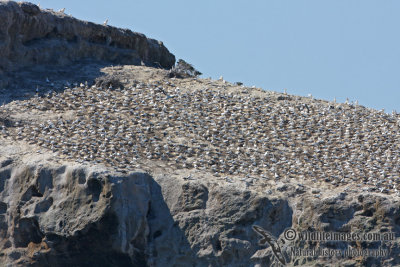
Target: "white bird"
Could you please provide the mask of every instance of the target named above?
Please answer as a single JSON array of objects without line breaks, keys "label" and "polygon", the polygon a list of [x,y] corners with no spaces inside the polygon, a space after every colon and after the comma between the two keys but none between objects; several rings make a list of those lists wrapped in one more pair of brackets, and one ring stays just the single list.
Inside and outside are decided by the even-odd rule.
[{"label": "white bird", "polygon": [[60,13],[64,13],[65,9],[66,8],[63,8],[59,10]]},{"label": "white bird", "polygon": [[106,19],[103,24],[105,26],[107,26],[108,20],[109,19]]}]

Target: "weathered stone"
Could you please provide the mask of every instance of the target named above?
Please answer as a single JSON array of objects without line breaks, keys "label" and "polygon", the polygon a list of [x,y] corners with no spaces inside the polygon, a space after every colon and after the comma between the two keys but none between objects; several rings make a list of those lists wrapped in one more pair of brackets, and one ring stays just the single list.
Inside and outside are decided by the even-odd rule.
[{"label": "weathered stone", "polygon": [[26,2],[21,2],[20,5],[21,9],[26,13],[30,15],[36,15],[40,13],[40,8],[36,5],[32,3]]},{"label": "weathered stone", "polygon": [[66,65],[75,61],[87,58],[113,62],[119,64],[139,64],[143,62],[148,65],[160,66],[164,68],[171,68],[175,62],[175,58],[160,41],[148,38],[144,35],[127,29],[120,29],[115,27],[100,25],[76,19],[63,13],[50,10],[42,10],[34,4],[25,2],[19,3],[11,1],[0,1],[0,73],[14,70],[24,67],[45,63],[45,64]]},{"label": "weathered stone", "polygon": [[[143,174],[132,174],[127,177],[115,177],[103,174],[99,174],[83,168],[61,166],[57,168],[46,167],[40,168],[24,166],[19,166],[12,169],[12,177],[6,177],[7,189],[1,193],[1,197],[0,213],[6,216],[2,223],[7,225],[6,235],[12,237],[11,245],[8,249],[11,254],[4,254],[0,258],[0,262],[11,264],[16,259],[14,251],[18,248],[25,248],[25,250],[19,250],[21,262],[31,261],[40,266],[49,264],[53,266],[63,266],[70,264],[77,266],[84,266],[90,263],[96,266],[108,266],[114,264],[118,266],[135,266],[135,262],[145,262],[148,230],[147,216],[151,200],[149,187],[152,182],[151,178]],[[38,247],[35,252],[35,258],[30,254],[32,246]],[[1,239],[0,243],[5,244],[8,239]]]},{"label": "weathered stone", "polygon": [[[279,243],[286,261],[294,265],[318,266],[331,264],[335,258],[299,257],[291,255],[291,247],[314,249],[317,243],[298,240],[285,240],[284,234],[286,229],[291,228],[297,231],[368,232],[391,232],[398,236],[400,229],[400,204],[389,196],[369,195],[337,194],[316,199],[310,188],[304,187],[304,193],[296,194],[297,187],[288,186],[284,196],[278,189],[273,187],[270,196],[260,195],[257,190],[240,188],[239,183],[220,185],[212,184],[213,177],[188,182],[174,176],[156,175],[152,177],[144,173],[113,174],[95,167],[66,165],[56,166],[41,164],[29,166],[16,162],[0,169],[0,179],[4,183],[0,198],[0,246],[3,252],[0,256],[0,262],[10,266],[174,266],[268,266],[277,261],[269,246],[258,245],[260,238],[251,227],[258,225],[270,232]],[[396,241],[381,242],[382,247],[391,251],[389,256],[376,258],[364,257],[357,262],[352,262],[345,258],[342,264],[374,264],[385,266],[400,264],[396,255],[400,251]],[[336,242],[319,242],[322,248],[339,249],[354,248],[355,242],[340,241]],[[360,242],[361,249],[376,248],[377,243]]]},{"label": "weathered stone", "polygon": [[[47,109],[46,104],[50,97],[33,98],[43,103],[43,110],[24,109],[27,105],[9,103],[0,117],[0,129],[9,130],[19,127],[27,138],[21,141],[6,130],[0,138],[0,266],[226,266],[280,266],[275,253],[280,252],[288,266],[399,266],[400,207],[398,194],[368,193],[360,187],[352,185],[339,187],[323,184],[332,180],[327,178],[310,182],[308,177],[278,175],[273,178],[255,175],[222,177],[206,168],[175,167],[172,160],[164,164],[158,160],[135,159],[131,162],[121,160],[116,152],[110,158],[124,171],[103,166],[101,161],[88,160],[84,166],[63,157],[61,149],[47,149],[30,142],[39,132],[42,136],[63,137],[57,131],[67,124],[54,124],[49,120],[76,120],[76,105],[87,104],[103,101],[95,98],[79,99],[81,93],[88,93],[89,87],[69,89],[77,97],[68,103],[71,107],[68,112],[58,113],[56,109]],[[11,42],[17,45],[14,58],[7,54],[0,61],[8,70],[31,64],[32,58],[25,61],[18,56],[21,51],[43,55],[39,62],[56,64],[52,76],[41,76],[44,90],[52,89],[53,77],[61,78],[64,83],[69,76],[82,78],[78,73],[87,71],[93,79],[101,76],[97,63],[83,61],[65,66],[59,65],[79,58],[87,52],[95,59],[112,60],[126,54],[138,62],[145,60],[152,41],[126,31],[79,21],[62,14],[41,10],[33,4],[2,1],[0,5],[0,17],[10,26],[9,18],[20,28],[7,28],[0,40],[0,53],[11,52]],[[156,79],[167,79],[167,70],[134,66],[114,66],[107,68],[108,75],[97,79],[97,85],[104,87],[106,93],[123,92],[117,87],[125,87],[140,94],[142,89],[149,92],[153,103],[141,102],[134,104],[140,97],[124,97],[121,111],[110,107],[115,103],[122,103],[121,99],[113,98],[112,103],[105,101],[101,104],[109,106],[108,113],[115,112],[118,120],[129,112],[144,111],[156,102],[163,103],[158,112],[168,109],[167,101],[176,101],[183,95],[178,93],[178,87],[186,93],[196,88],[228,86],[222,79],[217,85],[209,80],[192,79],[194,68],[188,79],[171,79],[162,84]],[[298,239],[301,231],[353,233],[395,233],[394,240],[374,242],[360,241],[311,241]],[[306,249],[387,249],[390,254],[381,256],[340,257],[330,256],[325,257],[294,255],[290,252],[297,248]],[[152,125],[139,133],[154,139],[141,143],[156,144],[162,138],[168,142],[174,139],[173,130],[159,136],[151,136],[156,128]],[[13,79],[29,82],[38,78],[35,72],[23,70],[13,73]],[[259,91],[241,88],[222,88],[238,95],[258,96]],[[49,56],[65,44],[69,47],[62,53],[60,62],[56,62]],[[134,127],[128,130],[121,124],[122,133],[131,133],[147,116],[135,116]],[[271,93],[270,101],[281,100],[282,105],[296,96],[281,96]],[[105,136],[115,145],[126,141],[119,131],[115,136]],[[264,242],[254,228],[257,224],[269,234],[269,239]],[[44,123],[36,133],[28,127],[30,121]],[[190,140],[175,138],[178,143],[170,153],[182,150],[180,144]],[[296,231],[297,239],[289,240],[286,235],[288,229]],[[35,65],[39,74],[47,73],[52,68]],[[172,116],[158,126],[166,127],[178,118]],[[117,36],[115,44],[105,44],[108,35]],[[42,32],[31,36],[29,22]],[[139,43],[126,50],[132,36]],[[139,142],[131,139],[127,148],[132,150]],[[90,118],[98,118],[99,109],[93,109]],[[242,138],[240,148],[251,148]],[[91,148],[98,149],[97,138],[91,138],[94,144]],[[104,123],[98,123],[90,131],[103,127]],[[75,142],[86,143],[88,139],[83,137]],[[50,51],[48,55],[40,49],[41,45]],[[94,28],[105,35],[93,35]],[[309,113],[310,107],[304,104],[303,111]],[[180,112],[176,105],[170,108],[176,113]],[[162,43],[155,48],[162,54]],[[155,58],[146,62],[157,65]],[[96,49],[107,52],[96,55]],[[242,119],[231,124],[244,124]],[[154,86],[145,86],[151,79]],[[146,120],[154,122],[155,115]],[[73,125],[78,128],[84,120]],[[144,109],[132,110],[139,105]],[[190,164],[191,152],[186,159]],[[87,130],[78,133],[86,136]],[[278,150],[290,148],[278,146]],[[209,162],[215,165],[217,158]],[[83,111],[79,117],[88,115]],[[77,31],[81,37],[75,38]],[[110,86],[116,90],[107,90]]]}]

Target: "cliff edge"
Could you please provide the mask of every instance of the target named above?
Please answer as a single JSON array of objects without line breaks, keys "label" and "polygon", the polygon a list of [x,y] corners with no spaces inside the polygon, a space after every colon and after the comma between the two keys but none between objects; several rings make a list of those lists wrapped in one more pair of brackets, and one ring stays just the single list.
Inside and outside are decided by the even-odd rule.
[{"label": "cliff edge", "polygon": [[[117,64],[142,65],[159,67],[169,69],[175,64],[175,57],[168,50],[161,41],[148,38],[143,34],[134,32],[128,29],[122,29],[106,25],[101,25],[76,19],[60,11],[58,12],[48,9],[40,9],[37,5],[26,2],[0,1],[0,87],[7,88],[29,87],[34,89],[38,86],[45,87],[45,81],[51,80],[51,84],[57,83],[57,80],[68,77],[70,82],[77,76],[81,76],[80,82],[93,79],[98,73],[93,71],[99,69],[94,66],[91,74],[87,69],[90,64],[104,65]],[[67,77],[72,68],[77,70]]]},{"label": "cliff edge", "polygon": [[174,58],[161,43],[129,31],[79,21],[59,12],[43,10],[32,4],[4,1],[0,3],[1,31],[1,67],[7,84],[0,94],[0,149],[0,266],[105,266],[348,266],[400,266],[400,240],[400,117],[398,113],[388,114],[352,103],[339,103],[251,88],[226,81],[197,78],[193,70],[178,76],[168,70],[174,63]]}]

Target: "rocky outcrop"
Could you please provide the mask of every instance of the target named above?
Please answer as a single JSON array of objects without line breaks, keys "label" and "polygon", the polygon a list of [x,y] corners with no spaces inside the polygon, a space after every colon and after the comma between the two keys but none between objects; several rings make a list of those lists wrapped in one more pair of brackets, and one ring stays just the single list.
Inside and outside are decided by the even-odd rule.
[{"label": "rocky outcrop", "polygon": [[128,64],[137,65],[143,63],[150,66],[157,66],[170,69],[175,63],[175,58],[160,41],[147,38],[142,34],[133,32],[127,29],[121,29],[110,26],[100,25],[76,19],[61,12],[56,12],[48,9],[44,10],[33,4],[25,2],[0,1],[0,74],[18,69],[39,64],[65,65],[79,60],[86,59],[105,61],[121,64]]},{"label": "rocky outcrop", "polygon": [[[298,109],[303,122],[322,101],[234,86],[223,80],[213,82],[195,77],[199,73],[189,64],[182,62],[171,71],[164,70],[171,67],[175,60],[162,44],[130,31],[79,21],[60,12],[41,10],[31,3],[0,2],[0,67],[9,80],[0,79],[10,87],[0,92],[0,103],[12,102],[0,107],[0,266],[400,266],[400,205],[396,179],[371,177],[375,187],[383,181],[393,184],[393,191],[370,190],[362,185],[362,179],[347,183],[348,176],[341,185],[328,179],[312,179],[294,172],[300,164],[289,165],[290,161],[282,161],[290,146],[279,146],[265,152],[263,161],[249,153],[264,147],[255,145],[260,135],[246,141],[237,134],[234,138],[215,134],[220,128],[210,127],[219,123],[223,124],[230,116],[227,111],[207,113],[206,110],[216,110],[198,103],[210,102],[216,109],[224,109],[234,103],[234,98],[242,99],[230,127],[242,125],[250,137],[255,125],[246,125],[245,120],[254,120],[262,112],[256,108],[252,113],[248,106],[261,96],[266,101],[261,104],[278,111]],[[229,147],[229,161],[234,157],[243,172],[231,172],[216,147],[226,146],[239,136],[240,143]],[[272,170],[281,157],[279,168],[291,167],[280,175],[260,174],[254,171],[257,163]],[[192,160],[183,163],[184,157],[193,153],[186,144],[198,144],[195,166]],[[276,144],[277,136],[265,130],[260,131],[266,138],[263,144]],[[110,62],[136,64],[143,63],[164,68],[148,68],[144,66],[108,66]],[[326,104],[326,110],[353,110],[354,106]],[[183,117],[193,108],[196,125],[191,126]],[[300,150],[303,142],[289,144],[296,152],[307,154]],[[269,111],[255,120],[274,120]],[[336,236],[337,240],[324,239],[318,234],[327,233]],[[306,140],[305,132],[293,131],[292,135]],[[364,113],[365,119],[376,118],[376,112]],[[372,168],[397,166],[380,162]],[[83,83],[93,78],[97,85],[90,87]],[[12,101],[20,97],[35,97],[30,101]],[[298,158],[309,165],[311,156]],[[212,130],[200,134],[195,127]],[[216,98],[230,99],[227,103],[212,100]],[[162,148],[169,157],[158,157]],[[357,239],[357,235],[371,237],[371,240]],[[386,118],[384,125],[397,123]],[[277,150],[277,156],[264,160]],[[208,94],[189,94],[200,90]],[[289,100],[297,99],[298,103],[291,105]],[[65,91],[66,94],[55,94],[54,91]],[[197,103],[195,109],[187,103]],[[187,77],[182,80],[168,77]],[[219,118],[216,123],[209,118]],[[283,127],[288,121],[281,121]]]},{"label": "rocky outcrop", "polygon": [[[287,229],[317,231],[349,232],[362,231],[400,234],[399,203],[386,196],[345,193],[334,194],[322,198],[300,185],[280,185],[263,190],[247,188],[238,182],[218,185],[211,183],[212,177],[184,179],[167,175],[150,175],[140,172],[123,175],[114,174],[93,166],[71,165],[49,166],[45,164],[27,165],[9,159],[1,161],[0,178],[0,266],[271,266],[278,262],[270,246],[261,245],[257,242],[261,239],[252,227],[257,225],[268,231],[275,237],[284,257],[286,266],[317,266],[338,264],[344,266],[391,266],[400,264],[398,242],[316,242],[285,239]],[[293,255],[292,247],[341,249],[356,248],[372,249],[380,247],[391,252],[389,255],[378,257],[362,257],[342,258]]]},{"label": "rocky outcrop", "polygon": [[148,230],[147,215],[149,211],[151,197],[150,192],[152,179],[147,175],[138,173],[125,177],[113,177],[94,172],[88,169],[68,166],[50,167],[16,166],[11,165],[1,170],[1,229],[2,265],[23,266],[136,266],[145,261],[144,252],[146,246]]}]

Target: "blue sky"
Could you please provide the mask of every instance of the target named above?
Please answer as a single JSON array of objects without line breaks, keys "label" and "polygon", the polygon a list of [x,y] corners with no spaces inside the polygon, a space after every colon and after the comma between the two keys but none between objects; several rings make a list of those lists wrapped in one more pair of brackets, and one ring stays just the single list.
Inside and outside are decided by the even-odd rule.
[{"label": "blue sky", "polygon": [[400,0],[373,1],[369,0],[265,0],[243,1],[212,0],[194,1],[172,0],[134,1],[74,0],[62,1],[38,0],[33,3],[40,3],[41,7],[57,9],[66,8],[65,12],[81,19],[101,23],[107,18],[110,25],[130,29],[162,41],[177,58],[183,58],[202,72],[204,77],[218,78],[222,75],[228,81],[233,82],[240,81],[249,86],[256,86],[264,89],[282,92],[286,88],[288,93],[305,96],[311,94],[317,98],[332,100],[336,97],[338,102],[343,102],[348,98],[368,107],[400,112],[400,39],[399,31],[400,21]]}]

